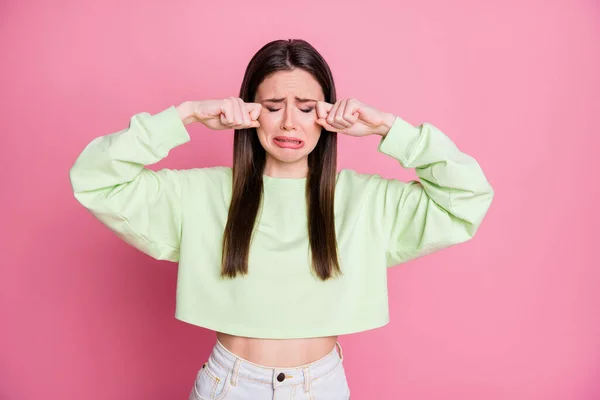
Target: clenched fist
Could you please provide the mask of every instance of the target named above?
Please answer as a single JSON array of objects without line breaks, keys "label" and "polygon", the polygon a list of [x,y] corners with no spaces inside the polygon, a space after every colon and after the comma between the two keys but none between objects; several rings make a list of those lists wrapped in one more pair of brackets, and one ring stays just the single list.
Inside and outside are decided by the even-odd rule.
[{"label": "clenched fist", "polygon": [[232,97],[224,99],[208,100],[185,102],[177,107],[184,124],[188,124],[194,122],[200,122],[209,128],[214,130],[241,129],[260,126],[258,119],[262,109],[262,105],[257,103],[245,103],[241,98]]}]

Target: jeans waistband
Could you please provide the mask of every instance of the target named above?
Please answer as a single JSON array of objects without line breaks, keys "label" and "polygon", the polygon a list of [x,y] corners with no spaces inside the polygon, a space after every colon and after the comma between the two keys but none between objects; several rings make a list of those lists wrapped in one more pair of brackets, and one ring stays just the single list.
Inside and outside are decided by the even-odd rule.
[{"label": "jeans waistband", "polygon": [[222,345],[217,338],[217,342],[212,351],[209,359],[214,362],[215,366],[230,376],[231,384],[235,387],[239,379],[244,379],[271,385],[275,388],[283,386],[304,384],[306,391],[310,385],[310,382],[331,372],[343,361],[343,351],[340,343],[336,341],[336,344],[330,353],[320,359],[307,364],[294,367],[269,367],[256,364],[249,361],[232,353]]}]

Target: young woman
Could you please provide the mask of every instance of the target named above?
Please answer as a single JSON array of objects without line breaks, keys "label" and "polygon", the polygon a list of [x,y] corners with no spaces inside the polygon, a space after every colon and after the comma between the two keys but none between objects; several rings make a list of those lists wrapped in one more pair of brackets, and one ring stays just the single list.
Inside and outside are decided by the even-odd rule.
[{"label": "young woman", "polygon": [[[189,399],[349,399],[350,393],[342,363],[344,355],[336,337],[380,327],[388,323],[386,269],[390,267],[468,240],[475,234],[491,204],[494,192],[475,159],[459,150],[447,136],[429,123],[414,127],[393,113],[384,112],[354,99],[338,100],[330,68],[316,49],[304,40],[279,40],[264,45],[249,62],[238,97],[217,100],[187,101],[154,114],[140,113],[132,116],[128,128],[93,140],[85,147],[69,172],[76,199],[122,239],[153,258],[179,262],[176,319],[216,331],[217,338],[210,356],[199,370]],[[183,170],[145,168],[167,156],[170,150],[189,141],[186,125],[199,122],[214,130],[235,130],[233,167],[216,166]],[[397,160],[403,168],[414,168],[420,180],[407,182],[336,168],[337,132],[352,136],[381,135],[378,151]]]}]

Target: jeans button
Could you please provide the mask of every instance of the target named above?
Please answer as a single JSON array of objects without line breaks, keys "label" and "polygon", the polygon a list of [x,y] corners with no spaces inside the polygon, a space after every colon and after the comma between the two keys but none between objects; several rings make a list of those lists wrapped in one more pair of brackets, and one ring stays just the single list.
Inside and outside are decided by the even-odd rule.
[{"label": "jeans button", "polygon": [[280,373],[277,377],[277,379],[279,382],[283,382],[285,378],[285,374],[284,373]]}]

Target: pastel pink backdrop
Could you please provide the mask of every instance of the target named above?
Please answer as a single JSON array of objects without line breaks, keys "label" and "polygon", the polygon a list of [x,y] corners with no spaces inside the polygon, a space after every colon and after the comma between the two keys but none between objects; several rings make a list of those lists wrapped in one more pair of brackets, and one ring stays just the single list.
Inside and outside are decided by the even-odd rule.
[{"label": "pastel pink backdrop", "polygon": [[[124,128],[132,114],[144,111],[154,113],[184,100],[236,96],[247,61],[262,44],[277,38],[305,38],[316,46],[331,64],[341,97],[352,96],[417,124],[426,121],[438,126],[479,161],[496,191],[495,202],[474,241],[389,270],[391,323],[382,329],[341,337],[353,399],[469,400],[600,399],[600,276],[597,255],[599,233],[598,188],[600,32],[597,1],[434,1],[304,2],[80,1],[10,1],[0,4],[2,194],[0,305],[0,399],[186,399],[197,371],[214,345],[215,333],[174,320],[176,265],[152,260],[119,241],[74,201],[67,172],[84,145],[94,137]],[[191,125],[192,141],[152,168],[231,165],[232,132],[213,132]],[[339,167],[411,180],[415,175],[376,151],[377,138],[340,137]]]}]

